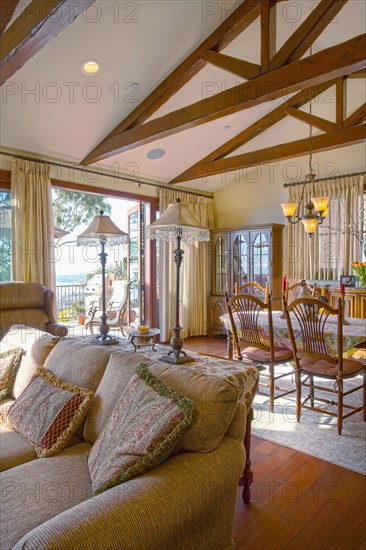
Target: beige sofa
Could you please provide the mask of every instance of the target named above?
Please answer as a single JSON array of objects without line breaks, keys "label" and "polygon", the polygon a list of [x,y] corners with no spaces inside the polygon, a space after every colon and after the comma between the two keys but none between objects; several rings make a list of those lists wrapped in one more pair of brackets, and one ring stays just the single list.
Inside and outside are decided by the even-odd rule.
[{"label": "beige sofa", "polygon": [[68,331],[67,327],[61,325],[56,322],[55,313],[55,300],[53,291],[39,283],[19,282],[0,282],[0,337],[7,333],[12,325],[17,324],[23,324],[29,327],[44,331],[57,336],[63,337],[67,335]]},{"label": "beige sofa", "polygon": [[[37,366],[44,361],[47,369],[63,380],[95,391],[94,400],[85,420],[65,449],[53,457],[38,459],[32,446],[23,436],[1,425],[0,443],[1,485],[1,549],[28,550],[198,550],[216,550],[233,548],[232,528],[238,483],[245,465],[245,452],[243,444],[247,410],[257,386],[259,373],[254,369],[240,366],[244,375],[223,377],[198,372],[188,366],[176,366],[150,360],[154,352],[146,355],[119,350],[118,346],[102,347],[82,338],[58,339],[50,335],[39,335],[23,359],[14,386],[13,394],[2,402],[2,408],[6,407],[19,395]],[[178,448],[168,460],[150,472],[93,497],[85,453],[90,449],[110,416],[119,397],[140,362],[146,363],[155,375],[165,376],[171,386],[179,390],[183,378],[191,381],[189,391],[195,392],[203,381],[208,400],[208,412],[219,401],[232,406],[233,415],[221,414],[221,418],[202,414],[199,421],[206,422],[202,439],[220,438],[215,448],[209,452],[185,452]],[[202,442],[199,438],[192,441],[199,449]],[[11,347],[15,342],[8,339],[7,346]]]}]

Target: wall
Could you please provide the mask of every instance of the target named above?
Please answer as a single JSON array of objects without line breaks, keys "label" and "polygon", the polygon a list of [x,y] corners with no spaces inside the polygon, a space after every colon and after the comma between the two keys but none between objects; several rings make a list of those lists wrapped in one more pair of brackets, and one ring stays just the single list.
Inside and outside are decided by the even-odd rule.
[{"label": "wall", "polygon": [[214,197],[214,220],[216,228],[246,225],[254,225],[264,223],[278,223],[285,224],[286,220],[283,216],[280,203],[286,201],[288,192],[283,186],[284,180],[279,177],[274,180],[270,173],[268,166],[262,166],[246,175],[246,179],[241,179],[230,184],[215,192]]}]

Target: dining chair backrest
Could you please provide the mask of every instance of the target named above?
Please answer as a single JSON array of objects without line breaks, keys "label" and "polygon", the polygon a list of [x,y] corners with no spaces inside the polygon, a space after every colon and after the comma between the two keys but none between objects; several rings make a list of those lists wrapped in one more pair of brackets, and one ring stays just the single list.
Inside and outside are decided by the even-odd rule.
[{"label": "dining chair backrest", "polygon": [[287,281],[286,288],[286,302],[289,303],[295,300],[300,298],[309,296],[310,297],[315,295],[317,288],[316,283],[312,286],[304,280],[303,280],[290,286]]},{"label": "dining chair backrest", "polygon": [[[239,294],[229,298],[227,293],[225,293],[226,301],[231,325],[235,343],[239,348],[254,347],[268,351],[274,348],[273,344],[274,340],[273,333],[271,296],[269,295],[267,304],[262,301],[258,298],[249,294]],[[261,311],[267,312],[269,321],[269,332],[270,346],[263,344],[259,329],[259,315]]]},{"label": "dining chair backrest", "polygon": [[239,287],[237,281],[234,284],[234,295],[245,294],[249,294],[258,298],[266,304],[268,301],[268,281],[264,287],[257,282],[251,282],[245,283]]},{"label": "dining chair backrest", "polygon": [[[337,310],[324,302],[315,298],[301,298],[294,300],[288,305],[284,296],[282,296],[283,303],[283,307],[291,340],[292,347],[296,365],[299,369],[299,359],[306,357],[321,359],[334,364],[338,364],[338,369],[341,374],[343,368],[343,335],[342,312],[342,302],[339,298]],[[325,325],[330,315],[337,316],[337,325],[332,325],[336,328],[337,340],[337,357],[333,357],[329,353],[325,338],[326,332]],[[296,338],[291,316],[297,321],[299,328],[299,333],[296,329]]]}]

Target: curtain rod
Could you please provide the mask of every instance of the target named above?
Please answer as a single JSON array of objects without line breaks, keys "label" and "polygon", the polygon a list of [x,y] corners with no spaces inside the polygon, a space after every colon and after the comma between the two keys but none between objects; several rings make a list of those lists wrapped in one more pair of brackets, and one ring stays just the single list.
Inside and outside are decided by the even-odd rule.
[{"label": "curtain rod", "polygon": [[[315,179],[315,183],[323,181],[326,181],[335,180],[347,177],[352,176],[366,175],[366,172],[359,172],[355,173],[352,173],[338,176],[330,177],[325,178]],[[303,182],[288,183],[284,183],[283,186],[284,188],[291,187],[301,185],[302,185],[307,182],[301,181]]]},{"label": "curtain rod", "polygon": [[97,175],[135,183],[139,186],[144,185],[156,187],[160,189],[175,190],[187,193],[193,195],[213,199],[212,194],[206,194],[175,187],[135,179],[114,174],[110,174],[106,172],[84,168],[77,166],[60,163],[53,161],[49,161],[35,158],[6,152],[0,150],[0,154],[20,159],[58,167],[65,168]]}]

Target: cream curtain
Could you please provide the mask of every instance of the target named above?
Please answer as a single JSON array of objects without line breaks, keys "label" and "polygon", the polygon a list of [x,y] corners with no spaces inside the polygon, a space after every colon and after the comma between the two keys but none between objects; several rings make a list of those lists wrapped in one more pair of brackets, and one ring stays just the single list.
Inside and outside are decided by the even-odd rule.
[{"label": "cream curtain", "polygon": [[11,185],[12,207],[13,255],[12,259],[13,281],[38,282],[55,291],[54,229],[50,179],[49,174],[49,167],[45,164],[18,159],[14,159],[12,168]]},{"label": "cream curtain", "polygon": [[[362,230],[363,208],[363,188],[364,178],[360,176],[347,176],[338,179],[315,182],[315,196],[330,196],[330,207],[328,215],[323,224],[318,226],[316,233],[311,238],[307,235],[301,222],[295,225],[288,224],[285,231],[284,270],[290,279],[299,279],[304,278],[334,280],[338,280],[341,275],[353,274],[351,262],[362,258],[362,246],[359,238]],[[289,202],[295,202],[299,203],[303,186],[290,187],[289,194]],[[304,192],[303,205],[300,216],[305,213],[304,205],[314,196],[311,185],[307,185]]]},{"label": "cream curtain", "polygon": [[[194,243],[182,243],[182,247],[185,252],[181,268],[180,289],[180,325],[184,328],[181,332],[182,337],[207,334],[207,305],[209,258],[209,242],[196,242]],[[159,241],[159,284],[160,292],[159,309],[161,340],[166,342],[172,335],[172,328],[175,324],[175,274],[176,268],[173,256],[173,251],[177,242],[171,242]],[[162,189],[159,193],[160,214],[162,214],[169,204],[175,202],[176,198],[180,198],[189,208],[191,212],[202,225],[207,228],[213,228],[213,210],[211,198],[195,196],[188,193]]]}]

